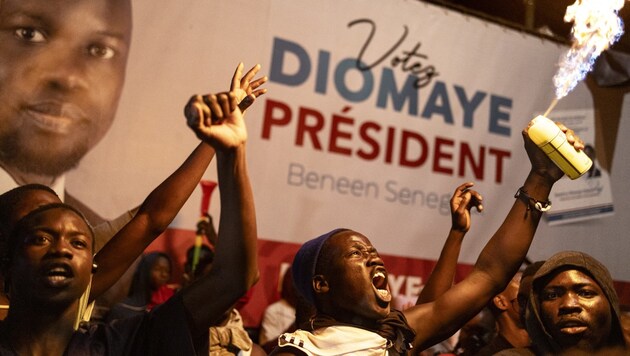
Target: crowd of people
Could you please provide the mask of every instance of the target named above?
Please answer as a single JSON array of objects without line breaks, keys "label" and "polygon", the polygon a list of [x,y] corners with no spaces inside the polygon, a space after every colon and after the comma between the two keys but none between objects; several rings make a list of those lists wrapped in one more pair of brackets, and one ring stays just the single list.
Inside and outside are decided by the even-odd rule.
[{"label": "crowd of people", "polygon": [[[242,63],[237,66],[227,92],[193,96],[183,107],[187,124],[201,142],[181,165],[146,197],[142,204],[112,221],[106,221],[65,191],[64,176],[105,134],[113,120],[122,88],[131,35],[131,4],[129,0],[0,0],[0,190],[0,275],[3,288],[0,297],[0,355],[427,355],[447,352],[464,355],[590,355],[629,354],[630,319],[622,312],[610,273],[602,263],[582,251],[562,251],[521,270],[554,183],[564,174],[529,138],[525,127],[521,136],[532,167],[500,227],[485,245],[472,270],[460,283],[452,283],[462,240],[471,227],[471,209],[483,210],[482,197],[469,182],[457,187],[450,202],[452,224],[436,266],[416,302],[395,310],[386,267],[369,237],[351,228],[338,227],[302,244],[283,282],[282,298],[265,312],[260,339],[253,338],[244,327],[237,305],[258,280],[256,213],[247,168],[247,130],[243,115],[265,91],[258,64],[245,72]],[[143,254],[148,245],[168,227],[196,187],[212,160],[216,160],[221,212],[217,232],[211,222],[203,228],[212,235],[207,246],[192,247],[186,257],[184,282],[176,288],[169,285],[173,261],[164,253]],[[558,124],[576,150],[586,148],[570,129]],[[459,342],[450,350],[438,350],[435,346],[459,332]],[[94,314],[95,301],[100,299],[104,312]]]}]

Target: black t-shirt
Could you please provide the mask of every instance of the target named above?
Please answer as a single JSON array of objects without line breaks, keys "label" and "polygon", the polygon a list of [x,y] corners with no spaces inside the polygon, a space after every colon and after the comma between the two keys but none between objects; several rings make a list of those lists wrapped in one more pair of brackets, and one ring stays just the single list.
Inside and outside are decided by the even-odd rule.
[{"label": "black t-shirt", "polygon": [[[81,328],[75,332],[65,352],[66,356],[78,356],[89,355],[93,356],[146,355],[165,356],[170,355],[195,355],[195,349],[189,325],[187,312],[183,305],[181,295],[177,294],[171,298],[165,303],[157,307],[150,312],[140,316],[114,321],[110,323],[91,323]],[[0,323],[0,356],[12,356],[17,355],[6,341],[4,323]]]}]

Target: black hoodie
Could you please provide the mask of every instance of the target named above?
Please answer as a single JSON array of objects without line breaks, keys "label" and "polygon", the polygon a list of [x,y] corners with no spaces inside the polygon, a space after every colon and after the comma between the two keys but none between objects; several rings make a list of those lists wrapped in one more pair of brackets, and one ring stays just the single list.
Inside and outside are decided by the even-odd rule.
[{"label": "black hoodie", "polygon": [[614,288],[612,278],[605,266],[591,256],[581,252],[565,251],[556,254],[547,260],[536,273],[533,280],[533,287],[529,297],[529,301],[526,313],[526,319],[527,329],[538,353],[547,354],[557,354],[563,351],[559,344],[554,341],[542,322],[540,312],[540,293],[548,282],[556,273],[560,269],[576,269],[586,274],[596,281],[604,293],[610,304],[612,317],[611,333],[609,336],[607,346],[618,348],[625,350],[626,346],[623,336],[623,330],[620,323],[620,310],[618,297]]}]

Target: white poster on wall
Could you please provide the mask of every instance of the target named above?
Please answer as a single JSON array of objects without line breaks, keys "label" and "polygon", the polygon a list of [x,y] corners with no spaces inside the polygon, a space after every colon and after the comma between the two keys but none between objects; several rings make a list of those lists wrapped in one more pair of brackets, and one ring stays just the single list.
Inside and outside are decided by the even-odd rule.
[{"label": "white poster on wall", "polygon": [[555,185],[550,198],[554,208],[545,215],[550,225],[563,224],[613,215],[614,211],[613,201],[609,174],[597,161],[595,149],[595,135],[594,114],[593,110],[565,110],[550,113],[550,117],[555,121],[561,122],[572,129],[585,143],[585,152],[593,162],[591,168],[581,177],[573,181],[566,176]]}]

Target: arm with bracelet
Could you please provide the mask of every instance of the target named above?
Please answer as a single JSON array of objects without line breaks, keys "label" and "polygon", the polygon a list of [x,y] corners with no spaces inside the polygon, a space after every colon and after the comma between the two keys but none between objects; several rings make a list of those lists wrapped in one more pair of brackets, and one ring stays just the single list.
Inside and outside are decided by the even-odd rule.
[{"label": "arm with bracelet", "polygon": [[520,199],[522,201],[527,204],[529,211],[532,207],[541,212],[545,212],[551,209],[551,201],[549,200],[543,201],[539,201],[529,196],[527,192],[524,187],[520,187],[515,194],[514,198]]},{"label": "arm with bracelet", "polygon": [[[550,208],[551,204],[548,198],[554,183],[565,174],[528,136],[528,126],[522,133],[525,149],[531,164],[531,169],[524,182],[517,192],[515,201],[503,222],[481,252],[471,272],[465,279],[448,290],[431,302],[417,305],[403,312],[409,324],[416,332],[414,348],[422,350],[447,338],[481,310],[493,297],[504,289],[520,266],[525,257],[543,213]],[[572,131],[558,123],[558,128],[566,135],[568,143],[578,150],[583,149],[583,144]]]}]

